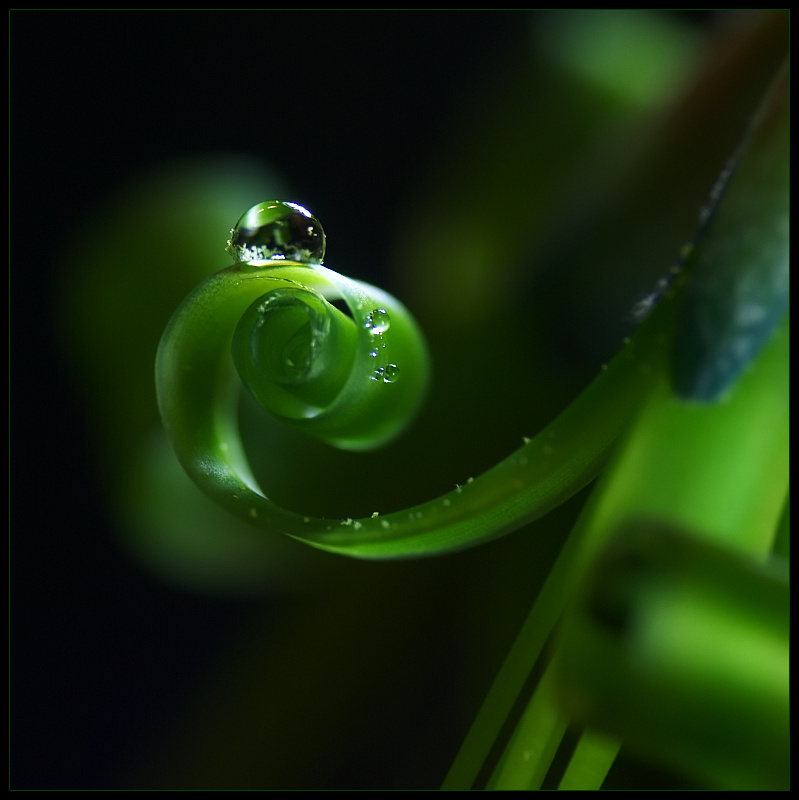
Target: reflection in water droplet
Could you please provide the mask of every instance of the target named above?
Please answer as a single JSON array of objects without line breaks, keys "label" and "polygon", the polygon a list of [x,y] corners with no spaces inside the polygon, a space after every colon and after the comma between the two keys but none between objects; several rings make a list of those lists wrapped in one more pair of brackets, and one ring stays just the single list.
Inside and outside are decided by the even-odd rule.
[{"label": "reflection in water droplet", "polygon": [[399,367],[395,364],[389,364],[385,366],[375,369],[372,376],[372,380],[381,381],[385,383],[393,383],[397,381],[399,376]]},{"label": "reflection in water droplet", "polygon": [[280,201],[266,201],[254,206],[243,215],[232,230],[227,245],[226,252],[238,261],[255,266],[261,266],[271,261],[289,260],[304,263],[322,263],[325,250],[325,236],[321,224],[303,207],[295,203]]},{"label": "reflection in water droplet", "polygon": [[389,315],[384,309],[375,309],[367,314],[365,320],[364,325],[373,335],[382,335],[389,329],[391,322]]}]

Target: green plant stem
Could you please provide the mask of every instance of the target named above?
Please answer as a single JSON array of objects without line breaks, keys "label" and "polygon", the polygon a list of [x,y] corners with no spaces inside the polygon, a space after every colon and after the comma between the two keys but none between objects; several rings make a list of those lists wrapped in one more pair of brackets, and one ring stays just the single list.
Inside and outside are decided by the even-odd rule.
[{"label": "green plant stem", "polygon": [[[625,455],[603,476],[564,547],[470,731],[444,783],[442,788],[471,788],[562,611],[579,586],[587,569],[627,518],[638,516],[677,519],[681,525],[710,525],[708,535],[764,556],[770,549],[787,482],[787,369],[788,338],[787,321],[726,402],[709,406],[679,401],[661,384],[646,403],[623,450]],[[688,470],[684,453],[693,453]],[[565,716],[559,726],[565,731]]]},{"label": "green plant stem", "polygon": [[612,477],[596,510],[593,525],[606,530],[618,530],[629,520],[657,519],[742,552],[764,559],[771,550],[788,488],[789,434],[789,322],[787,318],[726,398],[714,404],[685,403],[673,395],[664,379],[649,398],[611,471]]},{"label": "green plant stem", "polygon": [[[445,779],[442,789],[472,789],[476,779],[506,723],[547,643],[567,605],[579,589],[581,576],[607,540],[602,531],[593,526],[594,508],[599,502],[607,478],[603,474],[559,554],[503,665],[496,677]],[[561,728],[565,730],[565,716]]]},{"label": "green plant stem", "polygon": [[[788,483],[789,322],[787,318],[723,401],[704,405],[677,399],[664,379],[647,400],[584,516],[587,527],[584,568],[579,572],[582,600],[566,613],[557,655],[562,711],[579,722],[623,738],[635,747],[714,786],[730,788],[774,788],[785,781],[787,728],[787,587],[779,577],[759,572],[771,552],[783,513]],[[595,557],[620,535],[621,555],[614,555]]]},{"label": "green plant stem", "polygon": [[[183,465],[200,487],[225,507],[271,533],[283,533],[325,550],[363,558],[389,558],[436,554],[477,544],[510,532],[546,514],[593,480],[607,461],[610,450],[662,366],[673,314],[670,305],[657,310],[573,404],[536,436],[482,476],[465,478],[463,483],[441,497],[407,509],[360,519],[315,519],[279,507],[260,490],[250,472],[237,429],[236,412],[237,390],[231,376],[230,335],[242,310],[262,293],[256,281],[232,268],[218,273],[192,294],[174,316],[162,339],[156,370],[159,405],[167,431]],[[312,285],[323,280],[307,267],[284,273],[287,280],[270,279],[281,286],[304,280]],[[366,287],[374,294],[368,305],[398,306],[397,301],[374,287]],[[324,269],[324,279],[343,284],[348,279]]]},{"label": "green plant stem", "polygon": [[579,524],[569,536],[520,630],[508,655],[493,683],[442,785],[444,790],[467,790],[472,788],[524,687],[556,623],[563,611],[569,593],[570,579],[574,574],[574,565],[583,544]]},{"label": "green plant stem", "polygon": [[556,676],[551,662],[546,668],[521,717],[486,788],[490,790],[524,789],[531,790],[540,789],[568,725],[568,721],[555,703],[555,686]]},{"label": "green plant stem", "polygon": [[773,551],[775,555],[783,559],[789,564],[790,560],[790,492],[786,497],[784,506],[777,531],[774,540],[774,546]]},{"label": "green plant stem", "polygon": [[652,524],[625,529],[598,560],[575,607],[564,617],[557,657],[559,707],[579,724],[586,724],[623,739],[629,749],[696,780],[699,786],[733,789],[774,789],[787,787],[789,771],[789,612],[787,572],[774,563],[763,564],[683,532]]},{"label": "green plant stem", "polygon": [[591,730],[585,730],[582,734],[571,759],[558,786],[558,790],[581,790],[600,789],[620,749],[620,742],[616,738],[607,736]]}]

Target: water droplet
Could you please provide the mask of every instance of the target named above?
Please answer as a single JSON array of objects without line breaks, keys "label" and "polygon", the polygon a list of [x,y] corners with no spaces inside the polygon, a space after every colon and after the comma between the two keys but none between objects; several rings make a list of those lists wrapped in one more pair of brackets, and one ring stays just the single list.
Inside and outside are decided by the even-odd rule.
[{"label": "water droplet", "polygon": [[373,335],[382,335],[389,329],[391,322],[390,317],[385,309],[375,309],[366,315],[364,325]]},{"label": "water droplet", "polygon": [[395,364],[389,364],[385,366],[375,369],[372,376],[372,380],[381,381],[385,383],[393,383],[397,381],[399,376],[399,367]]},{"label": "water droplet", "polygon": [[325,236],[321,224],[308,210],[295,203],[280,201],[267,201],[255,205],[242,216],[232,230],[225,251],[237,261],[260,267],[269,262],[286,260],[304,263],[322,263],[325,250]]}]

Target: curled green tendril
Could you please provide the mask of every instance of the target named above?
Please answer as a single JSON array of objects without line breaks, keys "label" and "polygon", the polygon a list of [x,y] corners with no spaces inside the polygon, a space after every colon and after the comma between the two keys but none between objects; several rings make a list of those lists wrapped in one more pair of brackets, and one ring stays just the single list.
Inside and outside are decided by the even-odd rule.
[{"label": "curled green tendril", "polygon": [[[545,514],[591,481],[603,466],[612,443],[625,424],[659,366],[673,315],[666,303],[578,399],[549,426],[488,472],[454,487],[450,493],[413,507],[360,519],[317,519],[288,511],[269,500],[252,475],[241,442],[236,419],[238,394],[242,383],[266,410],[285,422],[338,447],[361,450],[377,447],[399,434],[418,409],[428,377],[428,355],[421,333],[404,305],[376,287],[341,276],[320,264],[282,259],[286,232],[273,230],[271,213],[268,235],[260,236],[256,260],[237,263],[208,278],[181,304],[164,333],[157,356],[156,381],[161,416],[183,466],[203,490],[232,512],[272,533],[283,533],[322,549],[365,558],[411,557],[451,551],[495,538]],[[231,240],[229,252],[253,258],[254,249],[241,248],[241,221]],[[245,245],[256,239],[252,224]],[[348,314],[333,303],[344,302]]]}]

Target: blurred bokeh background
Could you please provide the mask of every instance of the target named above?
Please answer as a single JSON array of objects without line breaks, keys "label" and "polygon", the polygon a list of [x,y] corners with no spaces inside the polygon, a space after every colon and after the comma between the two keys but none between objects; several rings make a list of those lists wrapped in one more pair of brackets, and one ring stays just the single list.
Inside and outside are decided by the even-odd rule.
[{"label": "blurred bokeh background", "polygon": [[[522,12],[101,12],[11,11],[11,142],[11,788],[436,788],[580,505],[567,505],[529,535],[518,534],[475,551],[420,563],[358,564],[283,541],[270,549],[204,507],[176,477],[158,435],[150,367],[160,331],[177,303],[204,274],[223,266],[226,231],[247,207],[272,195],[303,203],[320,219],[328,235],[327,266],[391,290],[416,313],[428,334],[437,371],[428,407],[406,438],[378,457],[339,456],[271,430],[281,459],[261,466],[281,500],[312,512],[355,516],[427,499],[478,473],[509,453],[589,380],[632,324],[628,309],[663,274],[693,230],[701,203],[781,55],[781,33],[767,35],[732,103],[696,113],[697,131],[670,138],[668,110],[720,40],[753,26],[753,18],[694,12],[590,18]],[[656,157],[644,146],[654,129],[665,143]],[[195,532],[205,555],[194,557],[185,537]],[[672,141],[693,141],[692,164]],[[639,784],[658,779],[634,764]],[[619,266],[609,280],[602,261]]]}]

